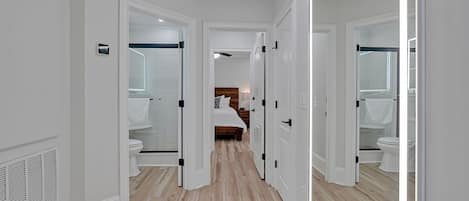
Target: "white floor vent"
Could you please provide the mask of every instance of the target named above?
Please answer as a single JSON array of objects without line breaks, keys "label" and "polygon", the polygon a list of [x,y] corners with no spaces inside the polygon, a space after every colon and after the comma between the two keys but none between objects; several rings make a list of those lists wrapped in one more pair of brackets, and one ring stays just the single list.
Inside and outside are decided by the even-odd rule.
[{"label": "white floor vent", "polygon": [[50,150],[42,153],[32,155],[0,165],[0,201],[57,201],[57,173],[56,150]]}]

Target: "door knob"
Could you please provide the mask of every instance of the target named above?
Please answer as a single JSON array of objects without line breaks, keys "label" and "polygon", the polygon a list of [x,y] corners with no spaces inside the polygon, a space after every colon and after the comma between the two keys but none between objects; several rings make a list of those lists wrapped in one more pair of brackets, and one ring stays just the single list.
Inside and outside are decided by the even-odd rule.
[{"label": "door knob", "polygon": [[282,123],[288,124],[291,128],[292,124],[292,119],[288,119],[288,121],[282,121]]}]

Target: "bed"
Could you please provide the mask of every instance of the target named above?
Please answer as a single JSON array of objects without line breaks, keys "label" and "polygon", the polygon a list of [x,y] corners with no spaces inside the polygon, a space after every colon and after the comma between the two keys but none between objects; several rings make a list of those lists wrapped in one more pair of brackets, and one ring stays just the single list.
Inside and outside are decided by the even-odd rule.
[{"label": "bed", "polygon": [[213,120],[215,127],[215,137],[228,136],[232,136],[237,140],[241,142],[243,133],[247,132],[247,127],[243,120],[239,116],[239,88],[215,88],[215,97],[224,95],[226,97],[230,97],[231,99],[229,106],[230,107],[226,107],[217,109],[214,108],[213,113]]}]

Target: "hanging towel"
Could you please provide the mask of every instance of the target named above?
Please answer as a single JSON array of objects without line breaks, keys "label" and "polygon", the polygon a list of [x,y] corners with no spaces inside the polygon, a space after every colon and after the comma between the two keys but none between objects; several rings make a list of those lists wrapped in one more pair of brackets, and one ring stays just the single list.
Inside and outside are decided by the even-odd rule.
[{"label": "hanging towel", "polygon": [[387,99],[381,98],[383,99],[366,99],[365,104],[364,112],[362,116],[361,123],[360,127],[365,128],[384,128],[388,125],[392,123],[393,115],[393,111],[394,101],[391,99]]},{"label": "hanging towel", "polygon": [[133,130],[149,128],[152,127],[151,123],[149,120],[149,111],[150,99],[148,98],[128,98],[128,124],[129,130]]}]

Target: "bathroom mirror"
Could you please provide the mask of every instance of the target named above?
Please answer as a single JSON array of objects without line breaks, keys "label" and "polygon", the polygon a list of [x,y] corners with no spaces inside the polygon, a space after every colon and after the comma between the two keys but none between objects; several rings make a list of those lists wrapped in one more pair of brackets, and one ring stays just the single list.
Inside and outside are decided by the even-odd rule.
[{"label": "bathroom mirror", "polygon": [[128,90],[131,91],[145,91],[146,87],[146,72],[145,74],[146,68],[145,56],[143,53],[136,50],[132,48],[129,48],[129,85]]}]

